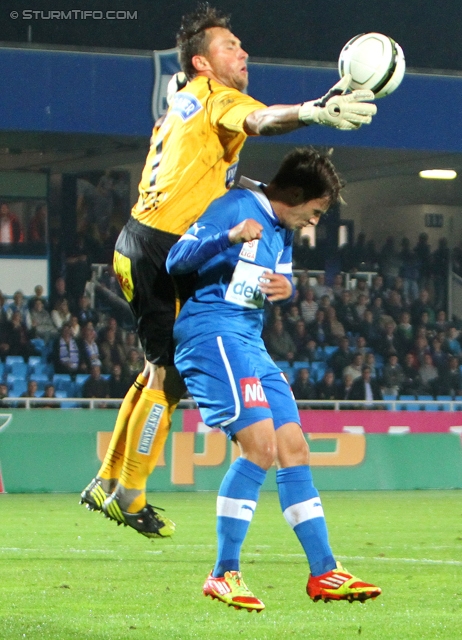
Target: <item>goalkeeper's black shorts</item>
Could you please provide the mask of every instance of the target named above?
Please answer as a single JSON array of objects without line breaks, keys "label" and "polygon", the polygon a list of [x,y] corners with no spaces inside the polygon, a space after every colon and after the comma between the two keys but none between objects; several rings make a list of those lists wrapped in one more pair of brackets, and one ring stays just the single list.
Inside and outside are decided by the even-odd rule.
[{"label": "goalkeeper's black shorts", "polygon": [[123,292],[137,321],[137,331],[148,361],[162,366],[173,365],[174,346],[172,333],[174,323],[182,304],[192,292],[194,277],[190,276],[174,279],[167,273],[165,263],[170,248],[178,240],[179,236],[144,225],[131,217],[120,233],[115,246],[114,259],[114,268]]}]

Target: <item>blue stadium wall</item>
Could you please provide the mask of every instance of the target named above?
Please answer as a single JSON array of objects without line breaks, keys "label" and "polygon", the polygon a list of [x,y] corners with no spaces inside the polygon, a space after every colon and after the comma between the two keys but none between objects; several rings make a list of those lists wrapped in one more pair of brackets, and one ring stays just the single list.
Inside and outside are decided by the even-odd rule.
[{"label": "blue stadium wall", "polygon": [[[139,55],[2,47],[0,51],[0,76],[2,80],[2,98],[0,102],[0,131],[17,131],[82,133],[136,136],[149,136],[152,126],[151,102],[154,73],[153,58],[148,55]],[[364,127],[354,135],[354,146],[398,149],[462,151],[462,76],[407,73],[399,90],[392,95],[379,101],[379,112],[372,127]],[[266,104],[295,103],[322,95],[338,78],[337,70],[331,68],[251,63],[249,93]],[[284,143],[347,146],[353,142],[348,134],[320,127],[314,127],[277,138]],[[265,143],[265,138],[255,143]]]}]

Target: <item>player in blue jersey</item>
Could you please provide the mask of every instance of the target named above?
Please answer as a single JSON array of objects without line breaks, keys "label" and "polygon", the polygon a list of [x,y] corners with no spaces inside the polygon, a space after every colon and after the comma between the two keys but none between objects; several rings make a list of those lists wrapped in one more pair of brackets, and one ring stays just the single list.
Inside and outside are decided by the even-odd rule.
[{"label": "player in blue jersey", "polygon": [[174,276],[198,271],[198,280],[194,295],[186,302],[175,324],[175,364],[199,406],[204,422],[211,427],[219,427],[240,446],[241,455],[231,466],[221,484],[217,501],[218,553],[216,563],[204,585],[203,593],[236,608],[261,611],[265,606],[246,586],[242,579],[239,563],[240,550],[257,504],[260,488],[271,465],[277,463],[277,481],[281,507],[286,519],[295,532],[307,556],[310,568],[307,592],[312,599],[361,601],[378,596],[382,590],[355,577],[336,563],[329,544],[326,525],[319,495],[313,484],[309,463],[309,449],[301,429],[298,410],[289,386],[280,370],[269,357],[261,337],[264,301],[277,302],[292,296],[291,259],[293,231],[307,225],[316,225],[323,213],[340,198],[341,181],[328,157],[306,148],[293,150],[284,160],[277,174],[267,186],[242,178],[239,188],[216,200],[169,252],[167,269]]}]

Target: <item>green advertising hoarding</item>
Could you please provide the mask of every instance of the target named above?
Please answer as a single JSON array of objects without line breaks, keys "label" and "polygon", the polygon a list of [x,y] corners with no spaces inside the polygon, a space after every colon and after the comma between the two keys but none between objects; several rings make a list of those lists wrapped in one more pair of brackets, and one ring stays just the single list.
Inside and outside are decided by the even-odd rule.
[{"label": "green advertising hoarding", "polygon": [[[65,410],[13,409],[0,412],[0,458],[2,487],[8,492],[79,492],[96,473],[107,446],[117,413],[111,409],[69,409]],[[322,490],[397,490],[462,488],[462,457],[461,434],[449,433],[370,434],[366,433],[306,433],[312,454],[311,463],[317,487]],[[174,413],[172,432],[156,469],[149,480],[148,490],[171,491],[217,490],[223,476],[231,461],[238,455],[236,449],[219,430],[200,433],[183,431],[183,411]],[[274,468],[268,475],[263,489],[272,490],[276,489]]]}]

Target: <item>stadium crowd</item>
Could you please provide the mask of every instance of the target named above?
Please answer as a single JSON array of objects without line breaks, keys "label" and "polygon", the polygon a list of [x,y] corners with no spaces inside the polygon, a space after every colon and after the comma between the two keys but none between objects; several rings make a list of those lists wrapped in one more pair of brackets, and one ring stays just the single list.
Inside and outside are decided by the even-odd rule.
[{"label": "stadium crowd", "polygon": [[[403,238],[399,252],[393,237],[388,237],[380,251],[360,233],[354,245],[346,245],[340,253],[342,271],[334,275],[327,284],[325,272],[311,274],[306,265],[314,264],[308,242],[300,241],[294,246],[295,295],[287,304],[267,305],[264,339],[270,355],[280,365],[298,400],[357,400],[410,397],[462,396],[462,334],[459,324],[447,318],[446,299],[449,252],[446,239],[441,239],[436,250],[432,252],[426,233],[421,233],[413,250],[408,239]],[[47,299],[40,284],[35,287],[35,295],[27,298],[18,290],[9,301],[0,293],[0,397],[49,397],[122,398],[143,366],[143,356],[128,307],[123,299],[112,267],[108,266],[99,275],[91,298],[82,277],[77,297],[75,293],[75,273],[70,269],[68,278],[58,276]],[[71,282],[71,295],[66,289]],[[346,287],[346,272],[350,287]]]}]

